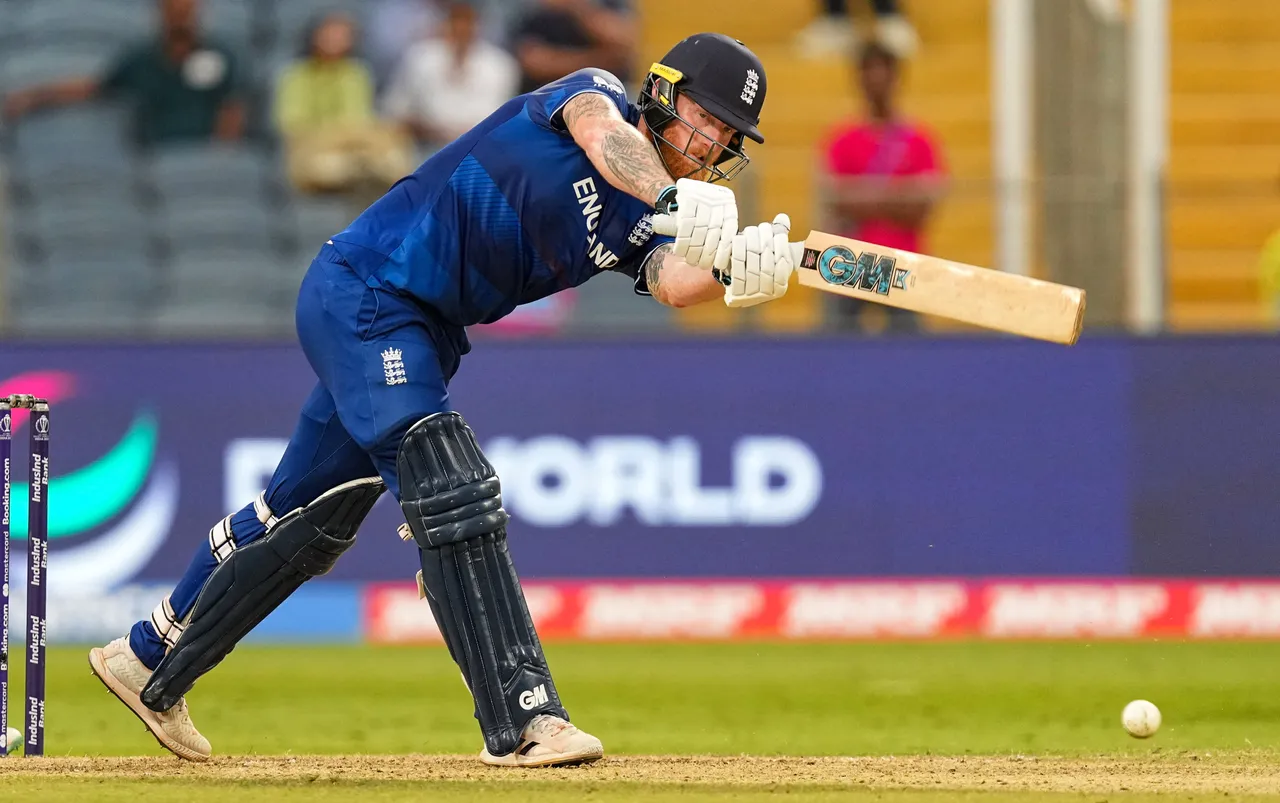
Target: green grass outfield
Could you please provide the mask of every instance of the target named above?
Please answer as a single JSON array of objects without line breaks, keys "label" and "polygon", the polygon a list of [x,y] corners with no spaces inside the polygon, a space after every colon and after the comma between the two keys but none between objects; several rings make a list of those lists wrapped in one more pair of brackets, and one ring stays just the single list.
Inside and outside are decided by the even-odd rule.
[{"label": "green grass outfield", "polygon": [[[48,757],[139,757],[131,760],[0,761],[0,800],[135,800],[146,794],[182,800],[545,800],[550,796],[607,801],[641,799],[765,800],[784,793],[792,800],[1229,800],[1280,792],[1280,643],[1026,643],[943,642],[839,644],[547,645],[559,689],[576,723],[603,738],[607,761],[585,769],[516,772],[485,769],[468,758],[481,747],[468,696],[444,648],[241,646],[189,694],[192,715],[220,758],[210,765],[181,764],[162,751],[134,718],[90,675],[83,647],[50,649],[46,740]],[[1122,705],[1141,696],[1158,704],[1165,724],[1153,740],[1132,740],[1118,724]],[[11,725],[21,724],[21,664],[11,674]]]}]

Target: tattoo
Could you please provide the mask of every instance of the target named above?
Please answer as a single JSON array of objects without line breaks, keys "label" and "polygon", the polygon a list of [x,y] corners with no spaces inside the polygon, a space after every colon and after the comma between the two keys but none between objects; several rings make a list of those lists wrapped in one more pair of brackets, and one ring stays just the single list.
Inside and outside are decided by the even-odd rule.
[{"label": "tattoo", "polygon": [[584,117],[609,117],[611,112],[615,111],[613,104],[599,92],[584,92],[571,99],[564,107],[562,111],[562,116],[566,129],[572,132],[578,121]]},{"label": "tattoo", "polygon": [[601,93],[588,91],[577,95],[566,104],[561,113],[566,128],[571,134],[582,120],[595,117],[613,121],[613,127],[605,133],[601,141],[601,158],[610,175],[605,175],[611,184],[646,202],[654,203],[662,189],[674,183],[655,148],[638,129],[625,122],[611,101]]},{"label": "tattoo", "polygon": [[621,183],[621,187],[634,196],[651,203],[655,202],[662,189],[671,184],[672,180],[654,147],[646,141],[637,129],[625,124],[607,133],[602,142],[602,153],[605,164]]},{"label": "tattoo", "polygon": [[673,244],[667,243],[657,247],[646,259],[642,269],[644,273],[648,289],[651,295],[657,295],[656,291],[661,281],[661,272],[664,266],[666,256],[673,252]]}]

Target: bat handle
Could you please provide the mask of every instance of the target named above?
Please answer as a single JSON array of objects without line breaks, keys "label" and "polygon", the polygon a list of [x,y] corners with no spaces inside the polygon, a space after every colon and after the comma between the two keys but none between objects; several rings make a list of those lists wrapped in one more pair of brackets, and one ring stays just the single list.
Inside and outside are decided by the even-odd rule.
[{"label": "bat handle", "polygon": [[676,236],[677,232],[677,226],[675,216],[667,214],[655,214],[652,219],[653,231],[659,235],[668,236]]}]

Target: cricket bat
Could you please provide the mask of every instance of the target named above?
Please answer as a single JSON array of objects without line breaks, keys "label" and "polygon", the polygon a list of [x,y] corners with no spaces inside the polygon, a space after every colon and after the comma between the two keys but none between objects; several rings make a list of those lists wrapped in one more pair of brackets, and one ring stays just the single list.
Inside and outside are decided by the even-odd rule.
[{"label": "cricket bat", "polygon": [[795,275],[800,284],[815,289],[1017,335],[1067,345],[1076,343],[1082,329],[1086,295],[1083,289],[832,235],[814,230],[804,242],[803,255]]}]

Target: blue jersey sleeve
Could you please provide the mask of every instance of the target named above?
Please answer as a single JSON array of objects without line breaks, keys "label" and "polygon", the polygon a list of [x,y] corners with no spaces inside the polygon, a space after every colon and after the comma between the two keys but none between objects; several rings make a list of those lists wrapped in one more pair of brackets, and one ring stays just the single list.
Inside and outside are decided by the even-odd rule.
[{"label": "blue jersey sleeve", "polygon": [[558,132],[566,132],[561,114],[564,107],[570,99],[585,92],[595,92],[609,98],[617,107],[624,118],[631,121],[633,117],[633,108],[627,99],[625,88],[619,79],[608,71],[595,68],[585,68],[544,86],[529,95],[526,104],[526,110],[534,123]]}]

